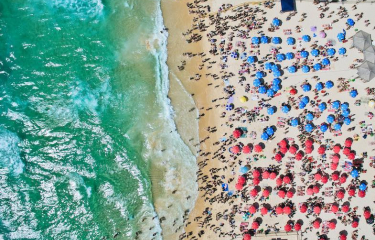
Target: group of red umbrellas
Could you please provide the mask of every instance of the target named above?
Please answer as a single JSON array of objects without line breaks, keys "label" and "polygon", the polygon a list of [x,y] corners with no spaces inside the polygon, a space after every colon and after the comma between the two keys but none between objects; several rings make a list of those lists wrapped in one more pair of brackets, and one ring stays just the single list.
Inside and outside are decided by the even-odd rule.
[{"label": "group of red umbrellas", "polygon": [[246,183],[246,179],[245,177],[241,175],[240,177],[239,175],[237,182],[235,186],[236,190],[242,190],[245,183]]},{"label": "group of red umbrellas", "polygon": [[258,144],[253,147],[252,144],[248,144],[242,147],[239,145],[235,145],[232,147],[231,148],[231,152],[235,154],[237,154],[241,152],[245,154],[250,154],[254,149],[254,152],[259,153],[263,151],[263,147],[259,144]]},{"label": "group of red umbrellas", "polygon": [[[339,205],[335,203],[333,204],[332,205],[330,210],[332,211],[330,212],[337,213],[339,210]],[[349,212],[350,208],[351,207],[347,204],[344,204],[343,206],[342,204],[341,211],[345,213]]]},{"label": "group of red umbrellas", "polygon": [[292,153],[290,154],[295,155],[295,159],[299,161],[300,160],[303,158],[304,154],[302,151],[298,151],[298,147],[297,145],[293,145],[289,146],[287,141],[284,139],[278,143],[279,147],[279,152],[276,153],[274,157],[277,162],[280,162],[287,152]]}]

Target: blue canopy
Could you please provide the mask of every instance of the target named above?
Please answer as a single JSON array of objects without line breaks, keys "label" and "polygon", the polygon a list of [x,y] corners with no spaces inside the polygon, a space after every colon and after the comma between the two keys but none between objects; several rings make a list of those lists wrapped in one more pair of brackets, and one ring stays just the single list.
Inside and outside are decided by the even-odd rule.
[{"label": "blue canopy", "polygon": [[273,80],[273,84],[276,85],[280,85],[281,83],[281,79],[279,78],[274,78]]},{"label": "blue canopy", "polygon": [[359,173],[357,169],[354,169],[351,171],[351,175],[353,178],[357,178],[359,175]]},{"label": "blue canopy", "polygon": [[272,90],[275,92],[279,91],[281,88],[280,84],[272,84]]},{"label": "blue canopy", "polygon": [[340,55],[344,55],[346,52],[346,48],[342,47],[340,48],[339,48],[338,52]]},{"label": "blue canopy", "polygon": [[280,62],[286,59],[286,58],[285,54],[280,53],[276,55],[276,56],[277,61],[281,61]]},{"label": "blue canopy", "polygon": [[323,83],[319,82],[318,82],[315,87],[317,91],[321,91],[324,87]]},{"label": "blue canopy", "polygon": [[309,98],[308,96],[303,96],[301,99],[301,101],[305,103],[307,105],[308,104],[310,99]]},{"label": "blue canopy", "polygon": [[302,72],[305,73],[309,72],[310,71],[310,67],[306,65],[303,65],[302,68]]},{"label": "blue canopy", "polygon": [[266,44],[269,43],[269,38],[266,36],[262,36],[261,38],[261,42],[262,44]]},{"label": "blue canopy", "polygon": [[274,107],[270,107],[267,109],[267,113],[270,115],[272,115],[276,112],[275,111]]},{"label": "blue canopy", "polygon": [[271,88],[272,89],[268,89],[267,92],[267,96],[269,97],[273,97],[275,95],[275,91]]},{"label": "blue canopy", "polygon": [[314,63],[314,70],[317,71],[321,70],[322,69],[322,65],[320,63],[316,63],[315,65]]},{"label": "blue canopy", "polygon": [[274,129],[271,127],[267,127],[266,132],[269,136],[272,136],[274,133]]},{"label": "blue canopy", "polygon": [[311,39],[309,35],[303,35],[302,38],[303,41],[306,42],[310,42]]},{"label": "blue canopy", "polygon": [[307,83],[303,85],[302,88],[304,92],[307,92],[311,90],[311,85]]},{"label": "blue canopy", "polygon": [[299,122],[297,118],[295,118],[291,120],[291,126],[295,127],[299,125]]},{"label": "blue canopy", "polygon": [[259,37],[252,37],[251,42],[252,40],[252,44],[259,44],[260,42]]},{"label": "blue canopy", "polygon": [[295,73],[297,70],[298,69],[294,66],[289,66],[288,69],[289,73]]},{"label": "blue canopy", "polygon": [[302,58],[307,58],[309,55],[310,54],[306,51],[302,51],[301,50],[300,55]]},{"label": "blue canopy", "polygon": [[247,62],[251,64],[255,62],[256,62],[256,57],[254,56],[250,56],[247,58]]},{"label": "blue canopy", "polygon": [[311,121],[314,119],[314,115],[311,113],[307,113],[306,116],[306,120]]},{"label": "blue canopy", "polygon": [[265,132],[264,131],[261,135],[261,139],[265,141],[269,139],[269,135]]},{"label": "blue canopy", "polygon": [[281,72],[282,71],[278,70],[273,72],[273,76],[276,77],[276,78],[281,76]]},{"label": "blue canopy", "polygon": [[276,26],[280,26],[281,24],[281,22],[278,18],[274,18],[272,22],[272,25]]},{"label": "blue canopy", "polygon": [[347,117],[345,118],[344,119],[344,124],[349,125],[350,125],[351,121],[351,119]]},{"label": "blue canopy", "polygon": [[338,109],[340,108],[340,101],[336,100],[337,101],[332,102],[332,104],[331,104],[333,109],[337,110]]},{"label": "blue canopy", "polygon": [[327,89],[331,89],[334,85],[333,82],[329,80],[329,82],[328,80],[325,84],[325,86]]},{"label": "blue canopy", "polygon": [[365,183],[361,183],[359,187],[359,188],[361,191],[365,191],[367,189],[367,185]]},{"label": "blue canopy", "polygon": [[345,117],[349,117],[350,113],[350,109],[345,109],[344,111],[343,109],[342,115]]},{"label": "blue canopy", "polygon": [[273,65],[274,67],[274,63],[270,62],[266,62],[264,66],[266,70],[271,70],[272,68]]},{"label": "blue canopy", "polygon": [[340,42],[345,39],[345,34],[343,33],[339,33],[337,36],[337,37]]},{"label": "blue canopy", "polygon": [[282,112],[284,113],[288,113],[290,111],[290,107],[286,105],[282,106]]},{"label": "blue canopy", "polygon": [[256,78],[253,80],[253,85],[254,87],[258,87],[263,83],[262,79]]},{"label": "blue canopy", "polygon": [[357,90],[353,90],[351,91],[350,92],[350,96],[353,98],[355,98],[358,94]]},{"label": "blue canopy", "polygon": [[319,104],[318,107],[321,112],[324,112],[322,111],[326,110],[327,106],[326,103],[323,102]]},{"label": "blue canopy", "polygon": [[333,48],[329,48],[327,51],[327,53],[329,56],[333,56],[336,52],[337,51]]},{"label": "blue canopy", "polygon": [[305,104],[302,100],[300,103],[299,101],[299,109],[304,109],[306,106],[306,102]]},{"label": "blue canopy", "polygon": [[330,64],[330,60],[328,58],[324,58],[321,63],[323,64],[321,65],[325,65],[325,66]]},{"label": "blue canopy", "polygon": [[272,43],[275,44],[280,44],[281,42],[281,38],[279,37],[273,37],[272,39]]},{"label": "blue canopy", "polygon": [[355,23],[353,19],[349,18],[348,20],[347,18],[347,24],[350,26],[354,26]]},{"label": "blue canopy", "polygon": [[345,102],[346,103],[342,103],[341,106],[341,110],[343,111],[348,109],[349,108],[349,104]]},{"label": "blue canopy", "polygon": [[292,37],[288,37],[287,40],[287,44],[290,45],[294,45],[295,43],[295,39]]},{"label": "blue canopy", "polygon": [[313,126],[312,124],[306,124],[305,127],[305,131],[310,132],[312,132],[314,127]]},{"label": "blue canopy", "polygon": [[293,59],[294,58],[294,54],[291,52],[287,52],[286,55],[286,59],[289,60]]},{"label": "blue canopy", "polygon": [[311,55],[315,57],[319,56],[319,52],[320,53],[318,49],[314,49],[310,52],[311,54]]},{"label": "blue canopy", "polygon": [[334,115],[330,114],[332,115],[328,115],[327,118],[327,122],[330,124],[334,122],[335,120],[335,119]]},{"label": "blue canopy", "polygon": [[264,94],[267,92],[267,87],[263,85],[259,86],[259,90],[258,88],[259,93]]},{"label": "blue canopy", "polygon": [[243,174],[245,174],[250,170],[249,167],[245,166],[242,166],[240,169],[240,173]]},{"label": "blue canopy", "polygon": [[325,132],[328,130],[328,125],[324,123],[320,126],[320,131],[324,133]]},{"label": "blue canopy", "polygon": [[260,71],[257,71],[256,73],[256,77],[259,78],[263,78],[264,76],[264,72]]},{"label": "blue canopy", "polygon": [[337,131],[341,130],[341,124],[340,123],[337,123],[334,125],[334,129]]}]

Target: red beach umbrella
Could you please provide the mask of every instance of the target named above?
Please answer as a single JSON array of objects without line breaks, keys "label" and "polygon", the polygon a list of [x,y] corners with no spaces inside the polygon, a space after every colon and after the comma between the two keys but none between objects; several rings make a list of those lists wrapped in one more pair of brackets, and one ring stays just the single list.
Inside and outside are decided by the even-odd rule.
[{"label": "red beach umbrella", "polygon": [[306,204],[302,204],[300,207],[300,211],[301,213],[305,213],[307,211],[307,207]]},{"label": "red beach umbrella", "polygon": [[313,223],[313,227],[316,229],[319,229],[320,227],[320,222],[317,220],[316,219]]},{"label": "red beach umbrella", "polygon": [[280,148],[286,148],[287,146],[287,141],[284,139],[280,141],[279,144]]},{"label": "red beach umbrella", "polygon": [[346,147],[345,147],[343,151],[343,154],[347,156],[351,151],[350,148]]},{"label": "red beach umbrella", "polygon": [[314,191],[313,193],[313,187],[311,187],[307,188],[306,192],[307,190],[307,195],[313,195]]},{"label": "red beach umbrella", "polygon": [[254,178],[253,180],[253,184],[254,186],[258,186],[260,182],[260,179],[258,178]]},{"label": "red beach umbrella", "polygon": [[322,147],[321,145],[318,149],[318,153],[321,155],[325,154],[326,149],[325,146],[322,145]]},{"label": "red beach umbrella", "polygon": [[354,160],[355,158],[355,153],[354,152],[350,152],[347,156],[349,160]]},{"label": "red beach umbrella", "polygon": [[296,223],[294,226],[294,228],[296,231],[300,231],[301,229],[301,224],[300,223]]},{"label": "red beach umbrella", "polygon": [[246,178],[245,177],[241,175],[241,176],[238,177],[238,183],[242,185],[245,184],[246,180]]},{"label": "red beach umbrella", "polygon": [[256,146],[255,144],[254,150],[257,154],[258,153],[262,152],[263,149],[262,149],[261,145],[257,144]]},{"label": "red beach umbrella", "polygon": [[345,147],[346,147],[350,148],[352,145],[352,140],[348,138],[345,140]]},{"label": "red beach umbrella", "polygon": [[341,146],[337,144],[333,147],[333,152],[335,153],[339,153],[341,149]]},{"label": "red beach umbrella", "polygon": [[305,149],[305,153],[308,154],[312,153],[313,149],[312,147],[306,147]]},{"label": "red beach umbrella", "polygon": [[297,90],[293,88],[288,92],[292,95],[293,95],[297,94]]},{"label": "red beach umbrella", "polygon": [[350,208],[349,205],[343,205],[341,209],[342,211],[342,212],[346,213],[349,212]]},{"label": "red beach umbrella", "polygon": [[285,206],[283,209],[283,213],[288,215],[291,214],[292,210],[289,206]]},{"label": "red beach umbrella", "polygon": [[335,229],[336,228],[336,224],[334,222],[330,222],[329,225],[330,230],[331,229]]},{"label": "red beach umbrella", "polygon": [[235,187],[237,191],[238,190],[242,190],[243,189],[243,185],[239,183],[236,183]]},{"label": "red beach umbrella", "polygon": [[286,232],[290,232],[292,230],[292,226],[290,224],[286,224],[284,227],[284,229]]},{"label": "red beach umbrella", "polygon": [[242,134],[242,131],[238,129],[237,129],[233,131],[233,137],[236,138],[240,138]]},{"label": "red beach umbrella", "polygon": [[342,175],[339,180],[341,184],[345,183],[347,179],[344,175]]},{"label": "red beach umbrella", "polygon": [[261,213],[262,215],[266,215],[268,213],[268,209],[266,207],[262,207],[261,209]]},{"label": "red beach umbrella", "polygon": [[258,194],[258,192],[256,188],[255,188],[250,191],[250,195],[253,197],[256,197]]},{"label": "red beach umbrella", "polygon": [[315,194],[319,193],[320,189],[319,186],[315,185],[313,188],[313,190],[314,194]]},{"label": "red beach umbrella", "polygon": [[265,170],[262,174],[262,178],[264,179],[268,179],[270,176],[270,172],[266,171]]},{"label": "red beach umbrella", "polygon": [[256,212],[257,208],[253,205],[252,204],[249,208],[249,212],[252,214],[254,214]]},{"label": "red beach umbrella", "polygon": [[364,191],[359,190],[358,193],[358,197],[363,198],[366,196],[366,192]]},{"label": "red beach umbrella", "polygon": [[334,203],[331,207],[331,211],[334,213],[337,213],[339,209],[337,205],[335,204]]},{"label": "red beach umbrella", "polygon": [[277,177],[277,174],[275,172],[271,172],[269,177],[272,181],[273,180]]},{"label": "red beach umbrella", "polygon": [[288,191],[286,195],[288,199],[289,198],[293,198],[294,194],[292,191]]},{"label": "red beach umbrella", "polygon": [[297,148],[295,146],[291,146],[289,149],[289,152],[294,155],[295,155],[297,151]]},{"label": "red beach umbrella", "polygon": [[320,214],[321,210],[320,206],[314,206],[314,208],[313,209],[315,214]]},{"label": "red beach umbrella", "polygon": [[283,199],[285,198],[286,194],[287,193],[283,190],[279,190],[278,192],[278,196]]},{"label": "red beach umbrella", "polygon": [[334,154],[336,155],[333,155],[332,160],[332,162],[337,164],[338,162],[339,164],[340,156],[338,154]]},{"label": "red beach umbrella", "polygon": [[331,176],[333,181],[335,181],[339,180],[339,174],[335,172],[336,173],[331,174],[333,175]]},{"label": "red beach umbrella", "polygon": [[291,181],[290,177],[289,176],[285,176],[283,177],[283,181],[285,184],[289,184]]},{"label": "red beach umbrella", "polygon": [[264,198],[265,196],[267,198],[270,194],[269,190],[265,189],[264,189],[262,194]]},{"label": "red beach umbrella", "polygon": [[283,182],[283,181],[281,177],[278,177],[276,180],[276,184],[277,186],[281,186]]},{"label": "red beach umbrella", "polygon": [[317,181],[320,181],[322,177],[323,176],[319,173],[317,173],[314,175],[314,179]]},{"label": "red beach umbrella", "polygon": [[236,145],[237,146],[233,146],[231,150],[232,152],[236,154],[240,152],[241,150],[240,146]]},{"label": "red beach umbrella", "polygon": [[277,206],[275,210],[276,214],[281,215],[279,214],[283,214],[283,208],[280,206],[278,206],[278,208]]},{"label": "red beach umbrella", "polygon": [[356,190],[354,188],[350,188],[348,192],[348,195],[351,196],[355,196]]},{"label": "red beach umbrella", "polygon": [[259,223],[255,221],[255,222],[252,223],[252,229],[257,230],[259,227]]},{"label": "red beach umbrella", "polygon": [[282,155],[279,153],[277,153],[274,158],[275,158],[276,161],[279,162],[282,160]]},{"label": "red beach umbrella", "polygon": [[364,212],[364,216],[366,220],[367,219],[371,217],[371,212],[369,210],[365,210]]},{"label": "red beach umbrella", "polygon": [[260,171],[255,169],[255,171],[254,169],[252,173],[254,178],[256,178],[260,177]]},{"label": "red beach umbrella", "polygon": [[246,154],[247,154],[251,153],[251,149],[252,150],[250,146],[249,145],[245,145],[242,150],[243,153]]},{"label": "red beach umbrella", "polygon": [[285,155],[288,151],[289,150],[285,147],[281,147],[283,148],[280,148],[280,153],[281,153]]},{"label": "red beach umbrella", "polygon": [[343,199],[345,195],[344,191],[340,190],[341,191],[338,191],[336,195],[339,199]]},{"label": "red beach umbrella", "polygon": [[308,147],[312,147],[313,143],[314,142],[310,139],[307,139],[305,142],[305,146]]},{"label": "red beach umbrella", "polygon": [[353,221],[352,223],[352,227],[355,228],[357,228],[359,224],[358,221]]},{"label": "red beach umbrella", "polygon": [[300,151],[295,155],[295,159],[299,161],[303,158],[303,153],[304,152]]},{"label": "red beach umbrella", "polygon": [[347,236],[342,234],[341,236],[340,234],[340,240],[347,240]]},{"label": "red beach umbrella", "polygon": [[243,239],[244,240],[251,240],[251,235],[249,234],[244,234]]},{"label": "red beach umbrella", "polygon": [[322,175],[321,182],[325,184],[326,183],[327,183],[329,179],[328,176],[324,175],[323,177]]},{"label": "red beach umbrella", "polygon": [[331,170],[336,170],[338,166],[338,164],[336,163],[331,163],[331,167],[330,165]]}]

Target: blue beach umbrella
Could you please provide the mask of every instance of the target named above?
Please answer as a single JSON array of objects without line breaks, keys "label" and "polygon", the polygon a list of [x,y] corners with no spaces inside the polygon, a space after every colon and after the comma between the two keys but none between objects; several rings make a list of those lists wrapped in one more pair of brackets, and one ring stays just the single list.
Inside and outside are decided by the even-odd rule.
[{"label": "blue beach umbrella", "polygon": [[250,56],[247,58],[247,62],[251,64],[255,62],[256,62],[256,57],[254,56]]},{"label": "blue beach umbrella", "polygon": [[314,115],[311,113],[307,113],[306,116],[306,120],[311,121],[314,119]]},{"label": "blue beach umbrella", "polygon": [[350,113],[350,109],[346,109],[342,111],[342,115],[345,117],[349,117]]},{"label": "blue beach umbrella", "polygon": [[272,136],[274,133],[274,129],[271,127],[267,127],[266,132],[269,136]]},{"label": "blue beach umbrella", "polygon": [[282,106],[282,112],[284,113],[288,113],[290,111],[290,107],[286,105]]},{"label": "blue beach umbrella", "polygon": [[226,106],[226,110],[229,111],[233,110],[234,109],[234,105],[232,104],[227,104]]},{"label": "blue beach umbrella", "polygon": [[260,94],[265,94],[267,91],[267,87],[263,85],[259,86],[259,89],[258,90]]},{"label": "blue beach umbrella", "polygon": [[300,55],[302,58],[307,58],[309,55],[310,54],[306,51],[302,51],[301,50]]},{"label": "blue beach umbrella", "polygon": [[281,72],[282,71],[278,70],[273,72],[273,76],[276,78],[281,76]]},{"label": "blue beach umbrella", "polygon": [[337,101],[332,102],[332,104],[331,104],[333,109],[338,110],[340,107],[340,101],[336,100]]},{"label": "blue beach umbrella", "polygon": [[238,58],[238,53],[236,52],[232,52],[230,56],[233,58]]},{"label": "blue beach umbrella", "polygon": [[303,41],[306,42],[310,42],[311,39],[309,35],[303,35],[302,38]]},{"label": "blue beach umbrella", "polygon": [[302,101],[299,102],[299,107],[298,105],[299,109],[304,109],[306,107],[306,103],[305,103]]},{"label": "blue beach umbrella", "polygon": [[271,69],[274,73],[275,71],[279,71],[279,66],[275,64],[271,67]]},{"label": "blue beach umbrella", "polygon": [[273,37],[272,39],[272,43],[275,44],[280,44],[281,42],[281,38],[279,37]]},{"label": "blue beach umbrella", "polygon": [[292,37],[288,37],[287,40],[287,44],[290,45],[294,45],[295,43],[295,39]]},{"label": "blue beach umbrella", "polygon": [[301,102],[305,103],[307,105],[309,102],[309,97],[307,96],[305,96],[301,98]]},{"label": "blue beach umbrella", "polygon": [[246,166],[242,166],[240,169],[240,173],[242,174],[246,174],[250,169]]},{"label": "blue beach umbrella", "polygon": [[295,118],[291,120],[291,126],[295,127],[299,125],[299,122],[297,118]]},{"label": "blue beach umbrella", "polygon": [[251,42],[252,40],[252,44],[259,44],[260,40],[259,41],[259,37],[252,37]]},{"label": "blue beach umbrella", "polygon": [[319,111],[324,112],[322,111],[326,110],[327,106],[326,103],[323,102],[318,105]]},{"label": "blue beach umbrella", "polygon": [[281,88],[280,84],[273,84],[272,86],[272,90],[275,92],[279,91]]},{"label": "blue beach umbrella", "polygon": [[261,39],[261,43],[264,44],[268,44],[269,42],[269,38],[266,36],[262,36]]},{"label": "blue beach umbrella", "polygon": [[303,65],[302,68],[302,72],[305,73],[309,72],[310,71],[310,67],[306,65]]},{"label": "blue beach umbrella", "polygon": [[272,26],[273,25],[277,27],[281,25],[281,23],[280,19],[276,18],[274,18],[272,22]]},{"label": "blue beach umbrella", "polygon": [[367,185],[365,183],[361,183],[359,187],[359,188],[361,191],[365,191],[367,189]]},{"label": "blue beach umbrella", "polygon": [[315,87],[317,91],[321,91],[324,87],[323,83],[319,82],[318,82]]},{"label": "blue beach umbrella", "polygon": [[324,123],[322,125],[321,123],[320,130],[320,131],[324,133],[325,132],[328,130],[328,125]]},{"label": "blue beach umbrella", "polygon": [[273,97],[275,95],[275,91],[271,88],[267,90],[267,96],[269,97]]},{"label": "blue beach umbrella", "polygon": [[351,172],[351,176],[354,178],[355,178],[359,177],[359,173],[357,169],[353,169]]},{"label": "blue beach umbrella", "polygon": [[335,119],[334,115],[330,114],[332,115],[328,115],[327,118],[327,122],[330,124],[334,122],[335,120]]},{"label": "blue beach umbrella", "polygon": [[347,24],[350,26],[354,26],[355,23],[353,19],[349,18],[348,20],[347,18]]},{"label": "blue beach umbrella", "polygon": [[262,85],[263,82],[262,79],[256,78],[253,80],[253,86],[256,87],[260,87],[258,86]]},{"label": "blue beach umbrella", "polygon": [[273,65],[274,67],[274,63],[270,62],[266,62],[264,66],[266,70],[271,70],[272,68]]},{"label": "blue beach umbrella", "polygon": [[311,124],[306,124],[305,127],[305,131],[310,132],[314,131],[313,130],[313,125]]},{"label": "blue beach umbrella", "polygon": [[294,54],[291,52],[287,52],[286,55],[286,59],[288,60],[292,60],[294,58]]},{"label": "blue beach umbrella", "polygon": [[346,125],[350,125],[351,123],[351,119],[347,117],[345,118],[344,119],[344,124]]},{"label": "blue beach umbrella", "polygon": [[269,139],[269,135],[265,132],[264,131],[261,135],[261,139],[265,141]]},{"label": "blue beach umbrella", "polygon": [[333,82],[329,80],[329,82],[328,80],[325,84],[325,86],[327,89],[331,89],[334,85]]},{"label": "blue beach umbrella", "polygon": [[289,66],[288,69],[289,73],[295,73],[297,70],[298,69],[294,66]]},{"label": "blue beach umbrella", "polygon": [[315,57],[319,56],[319,50],[318,49],[314,49],[310,52],[313,57]]},{"label": "blue beach umbrella", "polygon": [[351,91],[350,92],[350,96],[353,98],[357,97],[358,93],[357,90],[353,90]]},{"label": "blue beach umbrella", "polygon": [[341,110],[343,111],[348,109],[349,108],[349,104],[345,102],[346,103],[342,103],[341,106]]},{"label": "blue beach umbrella", "polygon": [[340,123],[337,123],[334,125],[334,129],[337,131],[341,130],[341,124]]},{"label": "blue beach umbrella", "polygon": [[346,48],[342,47],[338,50],[339,55],[344,55],[346,52]]},{"label": "blue beach umbrella", "polygon": [[281,79],[279,78],[274,78],[273,80],[273,84],[276,85],[280,85],[281,83]]},{"label": "blue beach umbrella", "polygon": [[314,63],[314,70],[317,71],[321,70],[322,69],[322,65],[320,63],[316,63],[315,65]]},{"label": "blue beach umbrella", "polygon": [[329,56],[333,56],[336,52],[337,51],[333,48],[329,48],[327,51],[327,53]]},{"label": "blue beach umbrella", "polygon": [[307,83],[303,85],[302,88],[304,92],[307,92],[311,90],[311,85],[308,83]]},{"label": "blue beach umbrella", "polygon": [[343,33],[339,33],[337,36],[337,37],[340,42],[344,40],[345,38],[345,34]]},{"label": "blue beach umbrella", "polygon": [[275,111],[274,107],[270,107],[267,109],[267,113],[270,115],[272,115],[276,112]]},{"label": "blue beach umbrella", "polygon": [[259,78],[263,78],[264,76],[264,72],[260,71],[257,71],[256,73],[256,77]]},{"label": "blue beach umbrella", "polygon": [[281,62],[282,60],[283,62],[286,58],[285,54],[280,53],[276,55],[276,59]]},{"label": "blue beach umbrella", "polygon": [[325,66],[330,65],[330,60],[328,58],[324,58],[321,63],[323,63],[321,64]]}]

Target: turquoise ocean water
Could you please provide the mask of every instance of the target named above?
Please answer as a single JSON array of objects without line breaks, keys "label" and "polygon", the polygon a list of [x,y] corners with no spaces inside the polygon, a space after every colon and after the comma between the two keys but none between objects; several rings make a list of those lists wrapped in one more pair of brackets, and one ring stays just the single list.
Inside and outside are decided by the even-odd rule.
[{"label": "turquoise ocean water", "polygon": [[[172,118],[173,114],[167,99],[168,83],[166,76],[166,34],[160,32],[163,27],[159,2],[154,0],[49,0],[1,0],[0,8],[0,239],[113,239],[134,239],[138,230],[141,239],[160,239],[175,231],[171,224],[176,217],[181,225],[183,212],[193,205],[195,185],[195,158],[176,132]],[[164,226],[160,226],[158,219],[170,213]],[[192,195],[193,200],[187,201],[185,195]],[[175,189],[182,189],[176,194],[170,194]],[[185,173],[180,176],[181,169]]]}]

